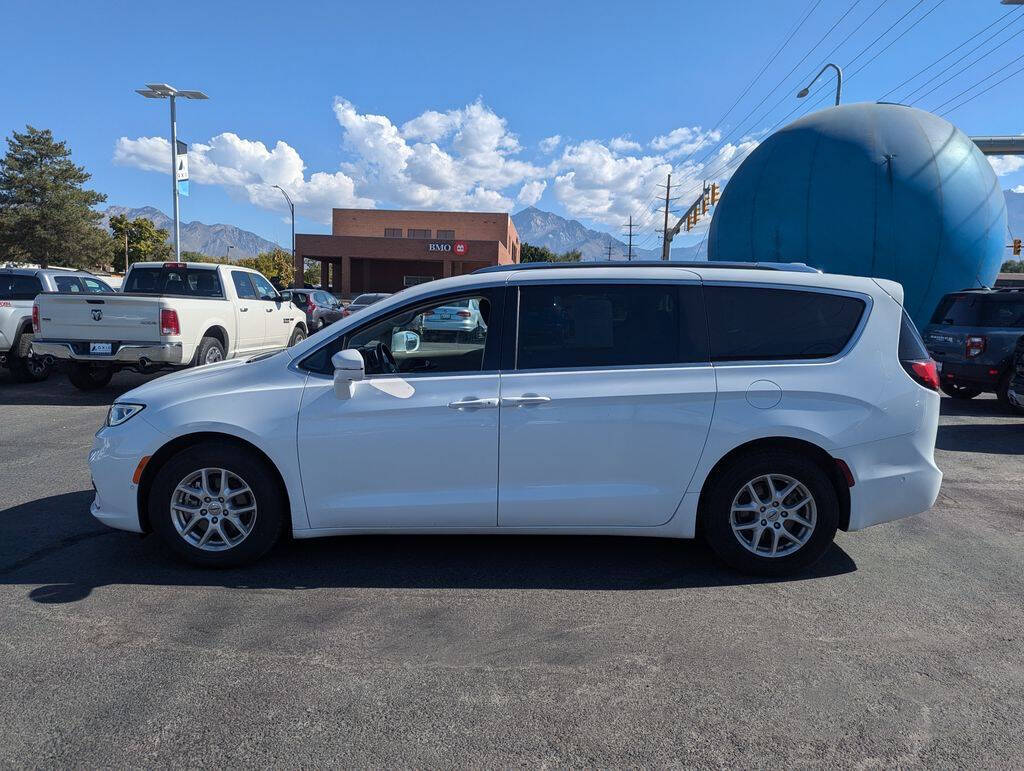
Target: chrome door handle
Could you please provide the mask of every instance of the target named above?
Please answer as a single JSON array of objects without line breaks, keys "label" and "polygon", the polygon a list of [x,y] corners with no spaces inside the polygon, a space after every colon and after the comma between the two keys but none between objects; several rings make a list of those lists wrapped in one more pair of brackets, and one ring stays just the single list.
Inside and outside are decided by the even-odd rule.
[{"label": "chrome door handle", "polygon": [[551,401],[551,397],[536,395],[525,395],[518,397],[503,397],[501,400],[504,405],[513,407],[545,404]]},{"label": "chrome door handle", "polygon": [[492,408],[497,407],[499,402],[497,398],[467,398],[459,401],[451,402],[447,405],[451,409],[469,409]]},{"label": "chrome door handle", "polygon": [[267,307],[266,312],[270,313],[273,312],[274,309],[272,308],[268,308]]},{"label": "chrome door handle", "polygon": [[241,313],[242,312],[246,312],[248,311],[248,307],[243,307],[239,309]]}]

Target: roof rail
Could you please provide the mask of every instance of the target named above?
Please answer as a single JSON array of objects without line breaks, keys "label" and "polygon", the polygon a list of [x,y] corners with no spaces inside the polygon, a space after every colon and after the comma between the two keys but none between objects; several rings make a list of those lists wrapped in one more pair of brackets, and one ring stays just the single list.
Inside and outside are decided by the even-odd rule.
[{"label": "roof rail", "polygon": [[819,270],[803,263],[704,261],[606,261],[556,262],[533,262],[517,264],[488,266],[476,270],[472,273],[489,273],[525,270],[534,270],[568,268],[612,268],[635,267],[650,268],[654,267],[667,268],[710,268],[785,271],[808,273],[823,273]]}]

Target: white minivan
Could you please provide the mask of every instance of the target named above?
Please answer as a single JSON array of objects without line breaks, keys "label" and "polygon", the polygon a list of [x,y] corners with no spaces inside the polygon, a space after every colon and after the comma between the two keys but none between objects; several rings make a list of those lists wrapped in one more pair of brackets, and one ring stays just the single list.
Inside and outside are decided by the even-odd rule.
[{"label": "white minivan", "polygon": [[[204,566],[236,565],[260,558],[285,534],[298,538],[364,533],[474,533],[597,534],[692,538],[700,534],[723,561],[742,571],[775,576],[805,567],[825,553],[838,529],[853,531],[924,511],[933,505],[942,477],[933,460],[939,410],[936,370],[901,304],[902,288],[894,282],[766,266],[666,263],[628,266],[508,266],[411,287],[284,350],[164,376],[123,395],[112,407],[89,458],[97,493],[90,510],[102,522],[125,531],[154,532],[178,555]],[[448,341],[421,340],[415,332],[425,313],[470,300],[483,316],[482,335]]]}]

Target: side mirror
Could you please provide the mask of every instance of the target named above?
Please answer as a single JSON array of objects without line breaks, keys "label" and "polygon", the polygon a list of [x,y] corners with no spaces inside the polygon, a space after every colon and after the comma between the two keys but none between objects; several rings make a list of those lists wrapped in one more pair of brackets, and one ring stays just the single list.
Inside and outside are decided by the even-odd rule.
[{"label": "side mirror", "polygon": [[420,339],[419,335],[411,331],[398,331],[393,334],[390,349],[394,352],[412,353],[418,351],[420,346]]},{"label": "side mirror", "polygon": [[345,349],[334,354],[331,359],[334,370],[334,388],[337,399],[348,399],[352,397],[354,384],[364,379],[365,375],[365,366],[362,356],[358,350],[352,349]]}]

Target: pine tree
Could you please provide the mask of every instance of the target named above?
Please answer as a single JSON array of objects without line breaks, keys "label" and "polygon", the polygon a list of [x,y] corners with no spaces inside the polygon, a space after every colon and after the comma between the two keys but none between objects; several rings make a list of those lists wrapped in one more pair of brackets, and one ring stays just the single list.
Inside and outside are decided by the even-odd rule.
[{"label": "pine tree", "polygon": [[82,187],[92,176],[70,159],[71,153],[64,142],[55,141],[51,131],[27,126],[24,133],[14,131],[7,141],[8,151],[0,161],[0,258],[50,265],[92,267],[110,263],[112,240],[99,225],[100,215],[91,208],[106,200],[106,195]]}]

